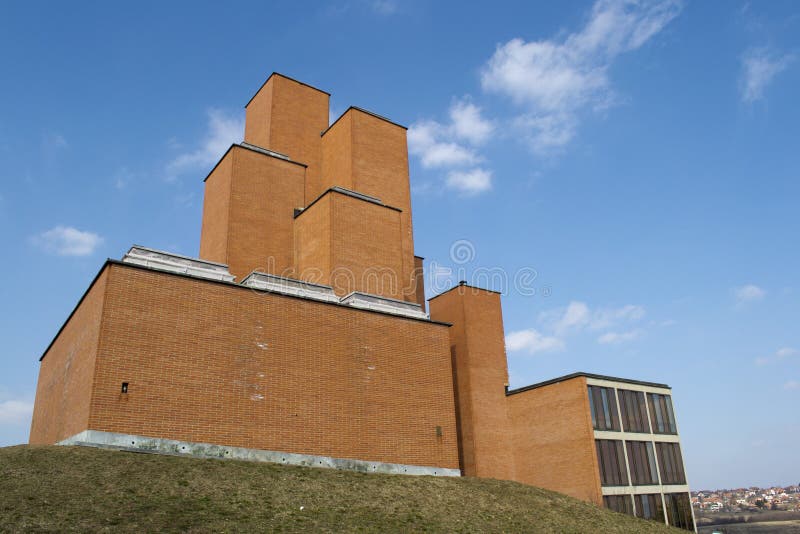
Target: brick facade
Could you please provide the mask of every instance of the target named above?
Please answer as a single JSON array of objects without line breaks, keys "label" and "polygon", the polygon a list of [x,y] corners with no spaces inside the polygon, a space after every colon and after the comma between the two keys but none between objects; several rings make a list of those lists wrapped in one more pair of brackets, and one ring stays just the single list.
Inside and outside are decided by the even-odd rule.
[{"label": "brick facade", "polygon": [[460,285],[428,301],[432,319],[453,323],[450,332],[450,347],[454,370],[454,381],[459,403],[459,424],[462,454],[462,469],[465,475],[481,477],[514,480],[514,458],[509,437],[511,431],[504,389],[508,384],[500,294],[463,285]]},{"label": "brick facade", "polygon": [[65,324],[45,354],[49,356],[47,363],[42,362],[39,375],[30,436],[30,444],[52,444],[88,428],[97,354],[106,293],[107,276],[104,272],[96,280]]},{"label": "brick facade", "polygon": [[[52,443],[86,429],[251,448],[405,464],[457,468],[458,462],[447,325],[343,307],[109,262],[65,331],[42,359],[39,398],[30,442]],[[127,394],[121,394],[121,383],[129,383]],[[53,411],[50,400],[60,405],[61,411]]]},{"label": "brick facade", "polygon": [[199,257],[229,265],[230,272],[241,279],[255,270],[272,274],[292,275],[294,267],[293,219],[294,210],[303,205],[306,168],[302,165],[239,146],[232,146],[206,180]]},{"label": "brick facade", "polygon": [[602,505],[602,499],[587,393],[586,379],[580,377],[549,386],[511,395],[507,397],[512,431],[512,444],[516,461],[516,481],[547,488]]},{"label": "brick facade", "polygon": [[[581,374],[509,391],[500,294],[462,284],[430,299],[426,316],[421,257],[414,255],[406,128],[366,111],[352,107],[328,128],[328,93],[274,73],[246,106],[245,143],[232,146],[206,178],[200,252],[203,261],[145,249],[106,264],[42,358],[31,430],[31,444],[57,443],[87,430],[162,439],[400,465],[458,469],[464,475],[512,480],[556,490],[600,505],[648,488],[602,486],[594,440],[642,440],[678,442],[677,436],[657,437],[627,432],[615,436],[593,426],[586,384],[609,386],[612,397],[620,379]],[[668,386],[638,382],[638,392],[669,394]]]}]

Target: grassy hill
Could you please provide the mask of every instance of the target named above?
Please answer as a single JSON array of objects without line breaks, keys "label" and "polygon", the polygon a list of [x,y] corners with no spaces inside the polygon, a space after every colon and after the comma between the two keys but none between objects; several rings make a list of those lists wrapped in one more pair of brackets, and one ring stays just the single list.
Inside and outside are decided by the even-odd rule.
[{"label": "grassy hill", "polygon": [[193,532],[246,531],[323,531],[542,532],[671,532],[663,525],[614,513],[556,493],[516,483],[489,480],[381,475],[237,461],[211,460],[144,454],[80,447],[45,447],[21,446],[0,448],[0,532],[33,531],[189,531]]}]

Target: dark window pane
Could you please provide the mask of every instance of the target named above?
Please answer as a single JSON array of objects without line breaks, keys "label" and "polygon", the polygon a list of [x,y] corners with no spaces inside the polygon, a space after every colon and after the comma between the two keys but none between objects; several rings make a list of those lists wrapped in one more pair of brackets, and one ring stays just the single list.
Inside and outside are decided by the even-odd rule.
[{"label": "dark window pane", "polygon": [[686,480],[685,475],[680,447],[679,443],[657,443],[658,461],[662,484],[685,484]]},{"label": "dark window pane", "polygon": [[612,430],[617,431],[620,429],[615,392],[613,388],[609,388],[594,386],[588,386],[588,391],[593,428],[596,430]]},{"label": "dark window pane", "polygon": [[619,486],[628,485],[628,477],[626,468],[622,441],[616,440],[596,440],[596,448],[602,486]]},{"label": "dark window pane", "polygon": [[666,434],[677,434],[677,429],[670,395],[648,393],[648,403],[653,433]]},{"label": "dark window pane", "polygon": [[668,521],[670,525],[675,527],[693,531],[694,527],[692,516],[691,504],[688,493],[673,493],[664,495]]},{"label": "dark window pane", "polygon": [[661,497],[661,494],[640,494],[634,496],[636,507],[636,516],[641,518],[664,522],[664,515]]},{"label": "dark window pane", "polygon": [[604,496],[603,499],[605,507],[614,511],[634,516],[632,503],[630,495],[611,495],[609,496]]},{"label": "dark window pane", "polygon": [[646,410],[645,397],[644,393],[640,392],[620,389],[618,391],[622,416],[622,428],[627,432],[649,433],[650,429],[648,423]]},{"label": "dark window pane", "polygon": [[631,475],[631,480],[633,485],[647,485],[658,484],[658,480],[657,471],[655,467],[655,456],[653,446],[651,442],[628,441],[626,444]]}]

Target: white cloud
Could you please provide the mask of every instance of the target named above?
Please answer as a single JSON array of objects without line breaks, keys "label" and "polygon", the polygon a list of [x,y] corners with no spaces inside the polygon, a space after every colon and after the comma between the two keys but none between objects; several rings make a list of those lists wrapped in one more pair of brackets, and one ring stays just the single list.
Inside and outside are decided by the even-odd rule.
[{"label": "white cloud", "polygon": [[609,67],[615,58],[621,54],[639,48],[660,31],[681,12],[682,2],[675,0],[597,0],[594,5],[588,20],[583,28],[562,38],[526,42],[518,37],[498,46],[483,69],[480,81],[484,90],[506,96],[523,109],[523,114],[516,121],[534,151],[541,154],[556,151],[569,143],[576,133],[580,112],[585,109],[606,109],[614,99],[608,74]]},{"label": "white cloud", "polygon": [[742,102],[751,103],[763,98],[765,89],[773,80],[775,76],[787,68],[794,58],[791,54],[779,54],[765,47],[756,47],[748,50],[741,56],[741,76],[740,89]]},{"label": "white cloud", "polygon": [[[645,315],[645,309],[641,306],[631,304],[616,308],[611,307],[592,309],[586,303],[579,301],[572,301],[567,306],[545,311],[539,314],[538,322],[545,334],[534,328],[510,333],[506,339],[507,350],[512,351],[527,349],[531,353],[549,350],[560,350],[565,348],[567,338],[581,333],[603,331],[596,340],[601,344],[618,344],[635,340],[644,334],[643,328],[632,328],[633,324],[639,322]],[[607,330],[615,327],[621,327],[620,331]]]},{"label": "white cloud", "polygon": [[239,142],[243,139],[244,119],[242,115],[237,113],[234,117],[216,109],[209,109],[208,113],[208,130],[203,140],[195,150],[181,154],[169,162],[166,169],[168,180],[173,180],[179,175],[186,172],[206,169],[209,170],[222,156],[231,144]]},{"label": "white cloud", "polygon": [[788,380],[784,385],[784,389],[789,390],[799,390],[800,388],[800,381],[794,380]]},{"label": "white cloud", "polygon": [[555,323],[554,329],[557,333],[562,334],[571,329],[578,328],[583,328],[590,320],[590,314],[588,306],[582,302],[577,302],[573,301],[568,305],[559,319]]},{"label": "white cloud", "polygon": [[437,141],[429,134],[428,127],[424,126],[420,130],[412,126],[408,132],[409,149],[412,154],[419,156],[423,167],[428,168],[454,167],[467,166],[477,163],[481,160],[474,151],[455,142]]},{"label": "white cloud", "polygon": [[621,324],[637,322],[645,316],[645,309],[641,306],[629,304],[618,308],[602,308],[591,310],[586,303],[578,301],[572,301],[566,307],[542,312],[539,317],[540,321],[550,325],[554,332],[560,335],[565,334],[570,331],[576,331],[584,329],[601,330],[614,327]]},{"label": "white cloud", "polygon": [[770,359],[766,357],[759,357],[755,359],[755,364],[759,366],[764,366],[770,363]]},{"label": "white cloud", "polygon": [[646,312],[642,306],[634,305],[629,304],[619,308],[610,308],[600,309],[595,312],[592,320],[591,327],[595,329],[601,329],[610,327],[621,322],[633,322],[641,320],[645,315]]},{"label": "white cloud", "polygon": [[408,131],[409,152],[419,158],[423,167],[449,170],[445,182],[446,186],[464,193],[477,194],[491,189],[492,172],[475,166],[484,160],[475,149],[487,142],[494,131],[494,124],[482,116],[481,108],[472,103],[468,97],[453,102],[448,110],[449,122],[445,124],[432,120],[422,120],[411,125]]},{"label": "white cloud", "polygon": [[749,284],[734,289],[733,292],[738,304],[742,305],[751,302],[762,300],[766,294],[765,290],[756,285]]},{"label": "white cloud", "polygon": [[3,401],[0,401],[0,424],[16,424],[29,422],[31,418],[33,410],[33,403],[31,402],[16,400],[7,400]]},{"label": "white cloud", "polygon": [[86,231],[82,231],[72,227],[57,226],[34,237],[33,241],[46,251],[52,253],[63,256],[84,256],[91,255],[99,245],[103,244],[103,238],[97,234]]},{"label": "white cloud", "polygon": [[476,168],[465,171],[452,171],[448,173],[446,181],[447,186],[468,195],[474,195],[491,189],[492,185],[492,172],[481,168]]},{"label": "white cloud", "polygon": [[494,131],[494,126],[492,122],[484,118],[480,108],[467,99],[454,102],[449,111],[452,132],[455,136],[468,142],[474,145],[480,145],[486,142]]},{"label": "white cloud", "polygon": [[527,329],[509,333],[506,337],[506,347],[508,351],[526,351],[531,354],[550,351],[563,350],[564,346],[564,341],[554,336],[547,336],[534,329]]},{"label": "white cloud", "polygon": [[608,332],[598,337],[597,342],[600,344],[618,344],[632,341],[642,336],[642,330],[632,330],[625,332]]}]

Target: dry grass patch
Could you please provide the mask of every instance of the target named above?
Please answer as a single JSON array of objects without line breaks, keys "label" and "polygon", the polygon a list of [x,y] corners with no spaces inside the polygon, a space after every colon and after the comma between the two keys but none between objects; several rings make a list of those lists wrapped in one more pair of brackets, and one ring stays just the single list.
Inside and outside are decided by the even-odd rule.
[{"label": "dry grass patch", "polygon": [[678,532],[662,525],[625,516],[550,491],[511,482],[466,478],[445,478],[371,474],[238,461],[185,458],[78,447],[17,447],[0,448],[0,532],[87,531],[114,532],[153,531],[193,532],[292,531],[308,530],[323,532]]}]

